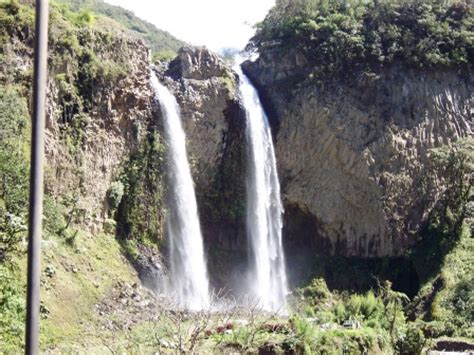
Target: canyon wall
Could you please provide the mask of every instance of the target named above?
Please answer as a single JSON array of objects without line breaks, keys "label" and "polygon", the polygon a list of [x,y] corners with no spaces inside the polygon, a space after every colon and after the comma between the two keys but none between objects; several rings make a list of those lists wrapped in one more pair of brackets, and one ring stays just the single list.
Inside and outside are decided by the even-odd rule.
[{"label": "canyon wall", "polygon": [[311,245],[313,251],[320,253],[365,257],[402,255],[416,241],[415,237],[443,190],[436,178],[432,178],[434,173],[430,158],[430,149],[450,144],[464,137],[472,136],[473,128],[472,110],[474,82],[472,72],[465,70],[424,70],[393,66],[382,69],[378,72],[360,73],[351,80],[324,85],[308,82],[301,84],[310,71],[303,56],[296,52],[290,52],[284,57],[275,57],[273,50],[267,50],[255,62],[245,62],[244,69],[257,86],[273,124],[277,158],[286,212],[284,237],[287,242],[306,248]]}]

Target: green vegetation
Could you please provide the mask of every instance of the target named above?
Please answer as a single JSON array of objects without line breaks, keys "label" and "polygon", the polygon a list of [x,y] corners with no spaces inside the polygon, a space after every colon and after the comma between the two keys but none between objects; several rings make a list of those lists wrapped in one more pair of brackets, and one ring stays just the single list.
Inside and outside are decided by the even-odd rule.
[{"label": "green vegetation", "polygon": [[[2,84],[0,86],[0,348],[7,353],[16,353],[23,345],[24,322],[25,312],[25,275],[21,266],[24,260],[27,218],[28,210],[29,164],[30,123],[27,102],[23,96],[24,88],[19,85]],[[52,210],[45,206],[46,215]],[[47,228],[49,223],[45,223]]]},{"label": "green vegetation", "polygon": [[411,319],[421,319],[427,323],[427,330],[433,337],[446,336],[459,336],[471,338],[474,336],[474,328],[472,327],[474,319],[473,307],[474,303],[474,285],[473,280],[474,268],[472,264],[472,256],[474,252],[474,240],[468,225],[464,225],[459,239],[454,246],[443,258],[438,268],[438,272],[431,275],[412,302],[407,310]]},{"label": "green vegetation", "polygon": [[152,49],[154,59],[167,60],[174,58],[179,48],[183,46],[183,43],[167,32],[157,29],[154,25],[139,18],[132,12],[117,6],[111,5],[101,0],[57,0],[58,3],[63,5],[79,19],[92,19],[95,17],[105,17],[113,20],[128,30],[129,35],[143,39],[148,46]]},{"label": "green vegetation", "polygon": [[89,337],[92,344],[94,336],[89,335],[91,328],[99,328],[100,316],[94,306],[103,300],[116,282],[133,283],[138,281],[134,272],[130,265],[124,262],[120,245],[113,234],[102,234],[92,235],[81,230],[77,235],[75,246],[71,246],[60,236],[51,236],[43,249],[42,272],[42,302],[44,311],[42,316],[41,341],[43,349],[54,349],[59,345],[80,344],[83,337]]},{"label": "green vegetation", "polygon": [[[382,337],[383,341],[377,345],[380,347],[391,347],[395,349],[405,336],[407,329],[403,308],[408,302],[408,297],[402,293],[393,290],[389,281],[377,287],[376,293],[370,289],[366,294],[330,293],[323,279],[315,279],[310,285],[298,291],[299,297],[297,307],[303,310],[303,314],[314,319],[314,323],[325,329],[336,329],[343,324],[348,328],[367,330]],[[373,345],[374,339],[364,346],[366,351]],[[336,331],[333,336],[338,336]]]},{"label": "green vegetation", "polygon": [[473,193],[472,189],[474,168],[474,139],[466,138],[458,141],[450,147],[445,146],[432,150],[431,155],[434,167],[442,182],[444,190],[421,232],[419,241],[411,253],[410,257],[413,261],[421,282],[422,288],[412,304],[410,314],[412,318],[419,318],[435,323],[433,332],[440,335],[472,336],[473,332],[472,326],[474,319],[472,308],[474,300],[474,292],[472,275],[474,271],[471,260],[474,250],[472,232],[473,218],[472,203]]},{"label": "green vegetation", "polygon": [[[140,256],[141,246],[162,240],[165,154],[163,140],[153,122],[147,128],[146,138],[125,164],[107,192],[108,212],[102,232],[86,233],[79,222],[82,211],[80,207],[82,163],[86,128],[93,123],[103,124],[97,108],[104,107],[111,89],[120,85],[129,72],[130,41],[98,28],[107,15],[151,41],[155,31],[126,11],[98,1],[76,1],[51,7],[50,70],[55,106],[61,113],[56,132],[77,178],[77,186],[60,197],[47,192],[44,205],[44,235],[42,269],[41,342],[43,351],[77,353],[129,352],[133,353],[166,352],[240,353],[275,352],[337,354],[346,353],[417,354],[440,336],[473,338],[474,282],[472,222],[472,182],[474,159],[474,142],[469,138],[431,152],[432,168],[442,188],[439,199],[419,237],[419,243],[410,254],[395,260],[382,259],[314,258],[318,267],[308,285],[297,291],[291,316],[283,317],[255,312],[254,308],[191,314],[155,306],[157,300],[139,293],[132,285],[140,282],[123,254],[135,261]],[[275,50],[288,51],[295,45],[313,64],[315,78],[324,78],[325,73],[344,73],[351,68],[364,70],[397,63],[419,67],[469,66],[472,62],[472,6],[459,2],[395,2],[367,0],[363,2],[311,1],[287,3],[281,0],[260,27],[252,45],[260,50],[267,51],[267,42],[274,39],[283,41]],[[31,53],[33,20],[32,7],[15,1],[0,2],[0,55],[5,68],[0,67],[0,348],[2,352],[17,353],[22,351],[25,310],[25,248],[27,213],[30,122],[28,116],[31,72],[27,66],[12,65],[17,58],[28,59]],[[240,169],[245,153],[243,146],[236,156],[229,156],[215,177],[215,189],[206,196],[208,218],[238,224],[245,215],[244,173]],[[155,58],[170,59],[176,49],[171,42],[155,47]],[[136,138],[141,127],[133,126],[131,134]],[[235,90],[226,76],[223,80],[230,90]],[[241,258],[237,251],[228,257]],[[400,290],[406,291],[412,299],[408,299]],[[234,144],[240,144],[242,137],[237,137]],[[128,284],[133,291],[126,294]]]},{"label": "green vegetation", "polygon": [[[106,31],[97,27],[101,22],[88,10],[73,13],[53,3],[50,14],[50,49],[49,66],[52,89],[49,94],[54,101],[54,127],[62,156],[70,163],[74,180],[73,188],[63,195],[53,196],[47,185],[44,203],[43,264],[41,317],[41,344],[44,349],[53,349],[59,344],[78,343],[90,329],[99,328],[97,314],[94,308],[116,282],[138,282],[134,271],[122,256],[122,246],[115,240],[115,221],[107,220],[104,228],[109,234],[97,233],[93,235],[84,231],[80,221],[84,219],[84,211],[80,205],[83,188],[82,183],[85,130],[101,113],[96,109],[109,99],[109,94],[128,75],[130,58],[133,54],[129,47],[130,40],[123,36],[117,36],[114,30]],[[3,62],[0,71],[0,352],[17,353],[22,351],[24,330],[26,265],[25,248],[28,200],[30,137],[29,100],[31,93],[31,54],[33,42],[34,14],[32,2],[0,1],[0,56]],[[109,188],[109,200],[113,211],[118,209],[125,187],[118,181]],[[51,174],[55,174],[46,166],[46,186]]]},{"label": "green vegetation", "polygon": [[4,46],[9,40],[11,33],[16,33],[22,35],[23,40],[27,40],[30,35],[31,29],[34,28],[34,12],[32,7],[20,5],[18,1],[10,1],[0,2],[0,50],[3,55]]},{"label": "green vegetation", "polygon": [[[297,295],[297,307],[305,316],[317,319],[318,324],[341,324],[345,320],[354,320],[360,322],[362,329],[369,328],[389,339],[391,349],[403,354],[416,354],[442,336],[470,339],[474,333],[472,325],[474,320],[473,306],[474,298],[473,278],[474,268],[471,261],[474,250],[474,239],[472,235],[472,187],[474,167],[474,147],[472,138],[464,138],[450,146],[445,146],[432,150],[430,154],[431,160],[429,179],[436,179],[442,188],[437,203],[419,234],[419,241],[408,255],[395,260],[383,259],[361,260],[356,259],[320,257],[315,260],[314,274],[319,277],[311,280]],[[380,285],[376,278],[394,281],[397,288],[410,293],[411,300],[401,292],[394,290],[388,281]]]},{"label": "green vegetation", "polygon": [[283,54],[291,50],[296,50],[304,56],[313,68],[308,78],[317,81],[325,81],[334,76],[346,77],[356,72],[376,70],[382,66],[397,64],[420,68],[435,67],[471,66],[474,61],[474,44],[473,39],[474,9],[470,1],[366,0],[298,0],[294,1],[280,0],[267,16],[264,21],[257,26],[257,32],[247,48],[261,51],[274,50]]},{"label": "green vegetation", "polygon": [[3,352],[10,353],[15,352],[23,346],[23,339],[24,327],[26,287],[23,282],[19,281],[21,275],[17,268],[10,264],[0,263],[0,344]]},{"label": "green vegetation", "polygon": [[436,176],[440,178],[444,191],[429,216],[426,224],[420,233],[420,238],[418,244],[413,251],[411,257],[417,265],[418,272],[424,282],[438,273],[442,267],[444,258],[458,243],[463,233],[464,222],[472,223],[473,213],[469,204],[473,196],[472,186],[474,182],[474,138],[463,138],[451,146],[444,146],[432,150],[430,154],[434,173],[429,178]]},{"label": "green vegetation", "polygon": [[163,203],[164,189],[163,179],[164,175],[164,147],[161,136],[151,130],[147,138],[137,153],[133,155],[124,168],[119,180],[123,190],[123,196],[120,200],[116,214],[119,233],[122,238],[128,255],[134,258],[136,251],[134,246],[139,242],[147,244],[160,242],[163,237],[163,231],[164,207]]},{"label": "green vegetation", "polygon": [[170,61],[176,57],[177,53],[176,51],[169,49],[165,49],[157,52],[153,53],[152,58],[152,62],[154,63],[158,61],[163,61],[165,62]]},{"label": "green vegetation", "polygon": [[26,207],[28,200],[29,172],[29,159],[28,155],[29,129],[28,111],[26,101],[20,96],[18,87],[7,85],[9,86],[0,86],[0,262],[10,258],[10,254],[21,250],[20,242],[25,235],[27,220],[27,211]]}]

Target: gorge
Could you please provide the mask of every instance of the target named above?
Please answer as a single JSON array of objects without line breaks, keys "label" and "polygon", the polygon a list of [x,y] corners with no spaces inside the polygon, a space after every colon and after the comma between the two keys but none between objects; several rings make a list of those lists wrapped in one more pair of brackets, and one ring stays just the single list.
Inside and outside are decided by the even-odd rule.
[{"label": "gorge", "polygon": [[[52,6],[48,87],[41,323],[42,351],[47,353],[182,352],[215,353],[406,354],[473,346],[472,229],[473,136],[472,5],[464,1],[340,1],[277,0],[246,49],[257,55],[236,67],[228,55],[221,56],[205,48],[186,44],[142,22],[127,11],[98,1],[63,0]],[[27,212],[30,88],[33,34],[31,2],[0,2],[0,287],[0,350],[17,354],[23,348],[25,228]],[[229,307],[212,309],[215,294]],[[242,300],[251,295],[250,305]]]}]

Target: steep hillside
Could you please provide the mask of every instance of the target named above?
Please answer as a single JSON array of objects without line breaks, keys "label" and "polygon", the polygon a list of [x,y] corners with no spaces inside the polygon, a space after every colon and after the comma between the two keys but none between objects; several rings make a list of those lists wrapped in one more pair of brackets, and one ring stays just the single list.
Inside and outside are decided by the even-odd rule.
[{"label": "steep hillside", "polygon": [[57,0],[57,4],[62,4],[72,12],[84,16],[90,13],[96,16],[108,18],[120,24],[123,28],[128,30],[126,35],[143,39],[156,57],[169,59],[173,57],[184,43],[167,32],[156,28],[154,25],[137,17],[133,12],[107,3],[101,0]]},{"label": "steep hillside", "polygon": [[[181,321],[193,327],[194,321],[186,321],[186,315],[168,312],[169,302],[142,288],[141,282],[158,292],[163,289],[162,276],[167,248],[164,238],[166,144],[161,135],[161,116],[149,84],[150,66],[149,50],[142,40],[129,35],[118,25],[105,27],[101,19],[67,11],[63,7],[53,5],[50,13],[49,68],[46,133],[45,209],[41,297],[42,301],[41,342],[42,350],[48,352],[83,351],[87,352],[156,350],[162,346],[158,335],[170,344],[176,335],[189,337],[181,331]],[[9,2],[0,4],[1,55],[0,88],[2,110],[0,156],[0,281],[2,292],[0,296],[0,349],[10,352],[19,352],[23,344],[25,305],[25,246],[27,215],[31,80],[34,12],[32,6]],[[209,253],[220,257],[210,258],[214,270],[218,270],[222,261],[220,244],[230,244],[224,231],[233,229],[225,221],[236,224],[242,209],[241,202],[233,204],[236,194],[241,194],[243,184],[222,194],[224,187],[230,185],[241,163],[242,120],[236,96],[234,75],[221,59],[204,49],[186,48],[161,77],[176,78],[176,93],[183,105],[183,119],[191,137],[190,150],[199,193],[199,200],[207,217],[205,223]],[[227,274],[216,273],[215,282],[223,286]],[[188,340],[178,346],[188,347]]]},{"label": "steep hillside", "polygon": [[[149,84],[149,50],[140,39],[123,36],[112,27],[107,31],[86,19],[78,21],[76,16],[55,6],[51,8],[49,46],[50,50],[47,104],[44,227],[41,300],[42,304],[41,342],[43,350],[54,350],[60,344],[68,349],[69,344],[78,344],[87,336],[91,345],[97,342],[89,329],[100,329],[101,316],[96,306],[114,290],[140,283],[136,272],[127,259],[134,251],[122,238],[116,238],[114,215],[122,198],[130,200],[131,191],[152,189],[146,195],[160,212],[160,167],[159,158],[160,135],[156,131],[156,121],[152,108],[152,93]],[[14,2],[0,3],[0,33],[1,47],[0,90],[2,113],[0,128],[0,299],[0,348],[7,353],[20,351],[23,341],[25,302],[25,246],[27,215],[31,92],[34,15],[32,6]],[[134,175],[130,172],[138,159],[143,164],[148,161],[155,167],[146,166],[147,174]],[[160,220],[159,213],[152,216],[140,215],[142,226]],[[159,225],[154,230],[157,234],[162,229]]]}]

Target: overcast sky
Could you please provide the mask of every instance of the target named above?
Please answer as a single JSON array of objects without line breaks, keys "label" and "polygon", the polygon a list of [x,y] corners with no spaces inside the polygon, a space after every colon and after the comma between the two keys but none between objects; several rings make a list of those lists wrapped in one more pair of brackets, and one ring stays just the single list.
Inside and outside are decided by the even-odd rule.
[{"label": "overcast sky", "polygon": [[251,26],[264,18],[267,12],[274,4],[276,0],[106,0],[106,2],[132,10],[136,15],[154,24],[159,28],[168,31],[176,37],[187,42],[197,45],[205,45],[216,52],[219,48],[231,47],[242,49],[254,32]]}]

